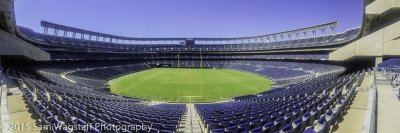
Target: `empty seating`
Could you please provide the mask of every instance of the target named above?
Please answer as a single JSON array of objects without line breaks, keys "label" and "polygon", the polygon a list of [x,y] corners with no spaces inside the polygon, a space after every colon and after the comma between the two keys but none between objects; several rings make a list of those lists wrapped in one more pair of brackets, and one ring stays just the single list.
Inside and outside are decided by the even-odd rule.
[{"label": "empty seating", "polygon": [[[51,125],[48,131],[61,132],[70,132],[70,130],[61,128],[68,125],[87,126],[88,123],[101,123],[107,125],[138,125],[145,124],[150,125],[154,124],[159,126],[154,126],[155,130],[159,130],[161,132],[175,132],[182,115],[186,107],[181,104],[163,104],[152,106],[140,104],[130,98],[126,98],[112,95],[106,92],[75,85],[71,87],[62,86],[54,83],[28,76],[20,75],[21,77],[20,82],[25,86],[22,90],[25,99],[29,104],[34,113],[39,119],[43,125]],[[101,128],[92,126],[90,127],[77,129],[73,132],[89,132],[94,133],[99,132]],[[124,129],[117,129],[122,131]]]},{"label": "empty seating", "polygon": [[[278,132],[294,133],[306,131],[309,132],[325,132],[329,131],[332,124],[336,124],[335,122],[343,113],[348,108],[348,104],[356,92],[355,88],[363,74],[357,73],[353,73],[342,76],[332,75],[313,79],[309,81],[285,88],[279,88],[274,91],[260,95],[255,97],[245,98],[235,101],[219,103],[203,104],[199,104],[195,105],[196,109],[200,115],[202,122],[206,124],[208,129],[212,131],[236,131],[239,126],[239,131],[260,132]],[[221,126],[225,123],[230,123],[230,126]],[[309,125],[312,128],[306,129]]]},{"label": "empty seating", "polygon": [[[282,79],[298,80],[302,82],[289,82],[283,86],[251,96],[244,96],[233,101],[217,103],[196,104],[195,108],[208,131],[217,133],[222,132],[250,132],[254,133],[265,132],[301,132],[305,131],[322,132],[329,131],[332,124],[336,124],[337,121],[349,107],[349,103],[356,92],[355,88],[363,75],[359,72],[344,74],[345,68],[340,66],[326,64],[295,62],[261,61],[204,61],[204,65],[210,67],[235,69],[246,71],[273,78],[276,82]],[[7,72],[13,74],[23,86],[22,90],[24,97],[39,120],[41,124],[54,126],[48,131],[58,130],[54,132],[68,132],[72,130],[54,127],[65,127],[71,125],[84,126],[88,128],[78,129],[74,132],[104,132],[103,128],[87,126],[88,123],[99,123],[109,126],[145,124],[154,126],[148,131],[162,133],[176,132],[179,123],[186,108],[184,104],[169,104],[147,105],[142,103],[141,99],[116,96],[101,88],[104,87],[87,80],[104,82],[113,77],[132,72],[151,69],[149,62],[117,62],[111,63],[103,62],[98,64],[94,63],[72,63],[67,66],[62,63],[49,65],[45,64],[22,67]],[[201,64],[192,60],[192,62],[183,62],[182,66],[186,65],[193,66]],[[112,129],[116,132],[135,132],[128,129]],[[177,65],[175,61],[163,61],[170,64]],[[76,82],[73,80],[81,80]]]}]

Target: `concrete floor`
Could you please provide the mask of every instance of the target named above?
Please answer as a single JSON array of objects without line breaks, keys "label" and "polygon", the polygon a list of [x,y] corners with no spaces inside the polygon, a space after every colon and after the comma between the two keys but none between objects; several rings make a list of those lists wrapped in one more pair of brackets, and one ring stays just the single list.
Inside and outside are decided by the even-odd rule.
[{"label": "concrete floor", "polygon": [[38,127],[36,121],[33,117],[31,112],[28,112],[29,109],[28,106],[23,98],[22,92],[17,89],[19,88],[11,88],[11,93],[12,91],[13,95],[8,96],[8,108],[10,119],[11,128],[13,133],[39,133],[41,132],[37,129]]},{"label": "concrete floor", "polygon": [[372,83],[372,75],[365,75],[362,83],[360,87],[357,88],[357,93],[349,109],[342,118],[340,118],[338,122],[339,122],[336,126],[332,127],[332,131],[336,133],[356,133],[361,132],[363,125],[364,119],[368,104],[368,95],[369,93],[368,88]]},{"label": "concrete floor", "polygon": [[[388,83],[390,82],[386,82],[386,84],[382,84],[378,83],[377,87],[378,99],[378,105],[377,114],[378,112],[377,119],[377,132],[380,133],[399,133],[400,131],[400,102],[398,98],[396,97],[392,88]],[[379,73],[381,72],[377,72],[377,80],[380,81],[384,80],[384,77]]]}]

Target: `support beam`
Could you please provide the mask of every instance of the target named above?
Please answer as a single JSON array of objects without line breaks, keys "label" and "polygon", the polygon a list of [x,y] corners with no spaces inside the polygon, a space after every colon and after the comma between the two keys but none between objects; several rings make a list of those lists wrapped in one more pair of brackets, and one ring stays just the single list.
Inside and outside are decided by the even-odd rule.
[{"label": "support beam", "polygon": [[47,34],[48,32],[48,27],[44,27],[44,34]]},{"label": "support beam", "polygon": [[317,37],[316,36],[316,32],[317,31],[313,30],[312,31],[313,38]]},{"label": "support beam", "polygon": [[2,84],[2,79],[3,81],[2,73],[3,75],[2,71],[3,73],[2,65],[1,56],[0,59],[0,87]]},{"label": "support beam", "polygon": [[378,63],[379,64],[383,62],[383,58],[381,56],[377,56],[376,58],[375,56],[375,67],[378,67]]}]

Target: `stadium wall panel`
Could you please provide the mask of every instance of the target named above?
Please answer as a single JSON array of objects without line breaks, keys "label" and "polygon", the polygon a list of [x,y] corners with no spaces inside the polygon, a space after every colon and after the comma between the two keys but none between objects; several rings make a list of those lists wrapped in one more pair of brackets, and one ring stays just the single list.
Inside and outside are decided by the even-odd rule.
[{"label": "stadium wall panel", "polygon": [[329,54],[329,60],[340,61],[347,60],[356,57],[371,57],[394,56],[400,56],[400,46],[399,48],[400,40],[400,21],[379,30],[368,35],[337,50]]},{"label": "stadium wall panel", "polygon": [[366,14],[380,14],[392,8],[400,7],[400,1],[398,0],[376,0],[370,4],[366,7]]},{"label": "stadium wall panel", "polygon": [[13,36],[3,31],[0,31],[0,47],[1,45],[0,52],[0,56],[13,56],[24,57],[28,59],[39,61],[51,60],[50,59],[50,54],[36,47]]}]

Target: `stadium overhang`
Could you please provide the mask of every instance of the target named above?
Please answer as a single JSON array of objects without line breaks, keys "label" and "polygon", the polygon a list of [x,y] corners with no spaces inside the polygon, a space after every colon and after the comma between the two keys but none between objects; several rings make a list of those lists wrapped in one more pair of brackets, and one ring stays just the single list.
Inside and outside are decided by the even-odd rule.
[{"label": "stadium overhang", "polygon": [[365,61],[367,60],[375,62],[375,66],[382,62],[384,58],[391,57],[400,57],[400,46],[399,48],[400,40],[400,2],[397,0],[377,0],[373,1],[369,1],[365,6],[363,25],[362,27],[363,31],[363,36],[357,40],[354,41],[334,51],[329,54],[329,60],[334,61],[340,61],[361,60]]},{"label": "stadium overhang", "polygon": [[50,60],[50,54],[20,39],[10,34],[0,30],[0,47],[1,45],[0,52],[0,56],[3,58],[11,57],[14,58],[21,58],[29,60],[40,61],[45,61]]},{"label": "stadium overhang", "polygon": [[338,22],[330,22],[313,26],[292,30],[270,34],[265,35],[242,37],[222,38],[153,38],[131,37],[125,37],[113,35],[91,31],[72,27],[59,24],[52,23],[47,21],[41,21],[41,25],[44,29],[43,34],[50,35],[66,37],[78,39],[87,39],[93,41],[106,42],[126,44],[138,44],[142,43],[149,44],[164,42],[165,43],[173,41],[178,44],[186,44],[188,41],[188,39],[194,44],[209,44],[213,45],[224,44],[243,44],[252,42],[257,43],[283,42],[290,40],[297,40],[307,38],[315,38],[318,36],[322,36],[335,35]]},{"label": "stadium overhang", "polygon": [[[313,26],[292,30],[275,33],[263,35],[255,36],[244,37],[224,38],[195,38],[195,42],[200,42],[200,45],[202,41],[206,42],[208,44],[229,44],[230,42],[237,43],[247,43],[252,41],[256,43],[259,42],[265,42],[267,43],[272,42],[276,42],[292,40],[296,40],[304,38],[314,38],[318,36],[319,35],[321,36],[332,35],[336,34],[336,28],[338,24],[337,22],[328,22],[330,23],[326,23]],[[326,31],[330,29],[330,32]]]}]

